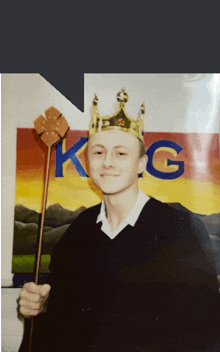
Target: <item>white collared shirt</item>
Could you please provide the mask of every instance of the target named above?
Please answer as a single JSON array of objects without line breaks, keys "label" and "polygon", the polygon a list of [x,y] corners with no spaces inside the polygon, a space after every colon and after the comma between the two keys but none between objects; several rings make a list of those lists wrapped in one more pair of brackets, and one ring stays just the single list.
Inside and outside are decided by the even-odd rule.
[{"label": "white collared shirt", "polygon": [[101,229],[109,238],[114,239],[128,224],[132,226],[134,226],[146,202],[150,199],[140,188],[139,191],[137,199],[132,209],[125,219],[121,221],[121,222],[118,226],[114,231],[112,231],[107,219],[106,214],[104,201],[102,201],[99,215],[98,215],[96,223],[102,221],[102,225]]}]

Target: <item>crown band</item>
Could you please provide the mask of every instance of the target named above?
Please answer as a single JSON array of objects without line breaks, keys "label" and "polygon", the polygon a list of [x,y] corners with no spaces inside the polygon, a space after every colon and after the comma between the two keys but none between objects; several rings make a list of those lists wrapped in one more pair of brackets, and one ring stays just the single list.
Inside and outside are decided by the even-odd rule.
[{"label": "crown band", "polygon": [[144,102],[141,106],[141,116],[136,119],[133,119],[129,117],[125,109],[125,104],[128,100],[128,94],[126,93],[123,87],[116,97],[119,103],[118,108],[114,114],[110,116],[107,115],[102,117],[99,114],[97,106],[98,104],[98,98],[96,93],[93,100],[93,110],[90,122],[89,131],[90,136],[98,132],[108,130],[118,130],[130,133],[136,137],[143,142],[144,130],[144,119],[145,109]]}]

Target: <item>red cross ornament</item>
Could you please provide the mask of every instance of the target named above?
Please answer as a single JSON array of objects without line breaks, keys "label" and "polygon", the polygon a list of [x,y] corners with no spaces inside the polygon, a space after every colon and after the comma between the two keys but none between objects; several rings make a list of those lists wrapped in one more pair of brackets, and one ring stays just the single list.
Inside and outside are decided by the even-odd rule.
[{"label": "red cross ornament", "polygon": [[69,128],[69,126],[64,116],[57,109],[52,106],[45,111],[46,119],[45,119],[43,115],[40,115],[34,122],[34,124],[36,131],[41,138],[44,143],[49,147],[59,141],[60,137],[64,137]]}]

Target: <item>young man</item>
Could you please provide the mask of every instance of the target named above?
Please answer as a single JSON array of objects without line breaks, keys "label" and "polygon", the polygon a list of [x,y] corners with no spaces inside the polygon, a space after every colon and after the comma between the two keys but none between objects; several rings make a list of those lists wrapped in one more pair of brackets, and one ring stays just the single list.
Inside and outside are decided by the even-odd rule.
[{"label": "young man", "polygon": [[[214,345],[218,335],[219,300],[217,274],[209,240],[201,224],[184,212],[178,211],[144,194],[138,187],[138,175],[145,170],[147,161],[143,144],[143,119],[144,109],[142,105],[142,116],[137,121],[128,118],[124,106],[128,97],[123,89],[118,95],[119,107],[114,115],[100,118],[97,108],[97,96],[93,101],[94,109],[90,126],[90,136],[88,144],[88,154],[91,179],[103,192],[103,203],[83,212],[73,223],[61,239],[52,256],[50,267],[51,273],[47,283],[42,286],[37,286],[33,283],[25,284],[20,294],[20,312],[25,316],[36,316],[32,351],[60,351],[119,352],[152,351],[197,351]],[[40,314],[44,306],[47,300],[47,314]]]}]

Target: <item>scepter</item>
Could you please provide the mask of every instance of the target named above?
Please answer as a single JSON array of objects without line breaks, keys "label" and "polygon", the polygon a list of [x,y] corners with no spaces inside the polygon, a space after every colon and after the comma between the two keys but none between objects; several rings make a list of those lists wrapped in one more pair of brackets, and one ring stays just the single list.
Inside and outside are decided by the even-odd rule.
[{"label": "scepter", "polygon": [[[44,225],[45,214],[47,201],[48,185],[49,181],[50,161],[51,151],[52,146],[60,140],[60,137],[64,137],[68,130],[69,126],[64,116],[57,109],[52,106],[45,111],[46,120],[42,114],[34,121],[34,125],[37,133],[48,148],[46,164],[46,170],[45,175],[42,208],[40,226],[39,234],[38,247],[35,265],[34,276],[34,280],[35,284],[38,284],[39,278],[39,273],[41,261],[41,256],[42,244]],[[31,352],[32,344],[33,330],[34,316],[31,319],[31,325],[29,341],[29,352]]]}]

